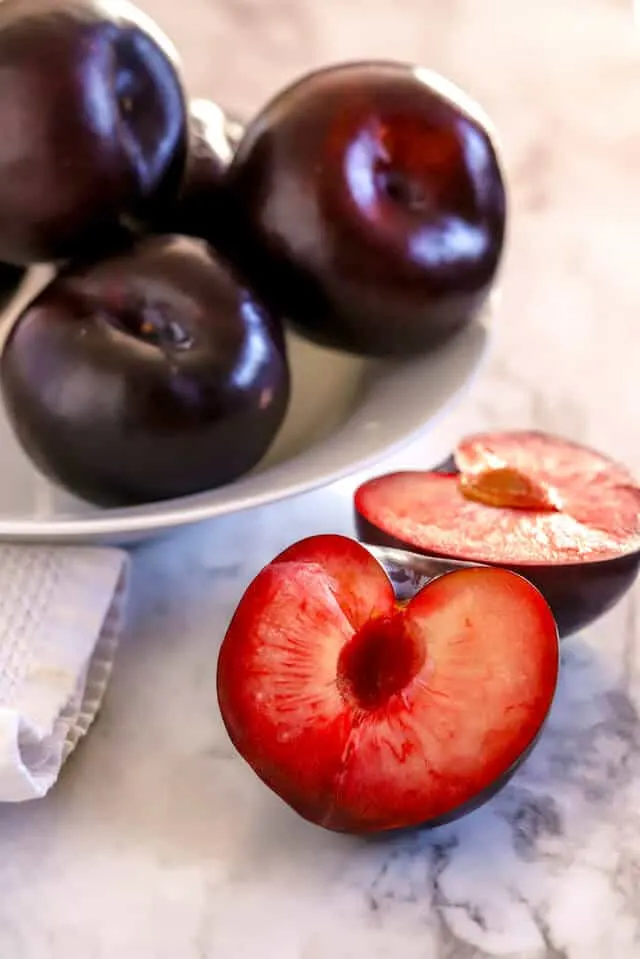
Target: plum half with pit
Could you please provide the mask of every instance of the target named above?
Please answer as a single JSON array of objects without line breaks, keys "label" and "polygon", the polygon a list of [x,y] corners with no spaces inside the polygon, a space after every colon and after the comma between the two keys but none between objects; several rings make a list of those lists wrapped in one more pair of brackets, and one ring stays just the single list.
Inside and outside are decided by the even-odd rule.
[{"label": "plum half with pit", "polygon": [[2,121],[0,151],[0,259],[19,264],[53,261],[85,254],[90,247],[103,248],[118,241],[121,235],[151,219],[156,206],[166,203],[179,187],[185,162],[187,141],[186,103],[171,44],[150,19],[124,0],[4,0],[0,5],[0,114]]},{"label": "plum half with pit", "polygon": [[220,246],[224,245],[228,214],[226,203],[225,175],[242,134],[242,126],[237,120],[225,113],[219,105],[209,99],[195,98],[189,103],[189,143],[185,171],[180,191],[165,210],[161,210],[154,223],[155,232],[175,233],[203,238]]},{"label": "plum half with pit", "polygon": [[152,237],[140,240],[117,256],[64,270],[24,311],[9,335],[0,363],[0,382],[8,415],[23,449],[46,475],[83,499],[102,505],[127,505],[177,497],[210,489],[234,480],[257,464],[269,447],[285,415],[289,393],[288,365],[276,321],[236,279],[203,241],[181,237]]},{"label": "plum half with pit", "polygon": [[332,830],[365,834],[441,823],[464,814],[494,795],[533,748],[552,704],[558,675],[558,636],[553,616],[539,592],[526,580],[504,569],[476,568],[453,572],[432,581],[406,604],[397,602],[388,574],[361,544],[340,535],[313,536],[292,546],[261,571],[243,595],[221,646],[216,683],[222,717],[234,746],[264,782],[305,819]]},{"label": "plum half with pit", "polygon": [[534,431],[512,431],[472,435],[460,443],[454,454],[456,469],[450,472],[400,472],[377,477],[362,484],[355,494],[356,523],[360,539],[373,544],[402,547],[426,554],[502,566],[524,575],[540,589],[552,608],[562,637],[583,628],[611,608],[633,584],[640,567],[640,488],[628,470],[599,453],[571,441]]},{"label": "plum half with pit", "polygon": [[412,353],[432,348],[469,323],[480,311],[494,283],[503,247],[507,211],[505,186],[491,127],[477,105],[437,74],[395,62],[356,62],[329,67],[307,75],[275,97],[247,126],[226,180],[232,209],[234,257],[263,298],[291,319],[300,332],[321,344],[361,354],[383,356]]}]

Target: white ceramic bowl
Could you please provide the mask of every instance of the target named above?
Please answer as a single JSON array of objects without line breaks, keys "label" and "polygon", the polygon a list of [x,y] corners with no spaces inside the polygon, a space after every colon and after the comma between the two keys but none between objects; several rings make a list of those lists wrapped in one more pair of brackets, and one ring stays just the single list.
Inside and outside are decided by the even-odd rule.
[{"label": "white ceramic bowl", "polygon": [[[234,483],[204,493],[170,501],[122,509],[102,509],[81,502],[49,483],[33,466],[16,441],[4,414],[0,409],[0,539],[18,541],[134,542],[177,527],[282,499],[329,483],[370,467],[432,427],[435,420],[459,398],[477,371],[488,346],[487,311],[486,315],[431,354],[402,361],[384,362],[368,360],[319,348],[292,334],[288,337],[293,383],[289,414],[274,444],[259,466]],[[2,328],[6,332],[21,308],[50,277],[48,269],[33,270],[9,309]]]}]

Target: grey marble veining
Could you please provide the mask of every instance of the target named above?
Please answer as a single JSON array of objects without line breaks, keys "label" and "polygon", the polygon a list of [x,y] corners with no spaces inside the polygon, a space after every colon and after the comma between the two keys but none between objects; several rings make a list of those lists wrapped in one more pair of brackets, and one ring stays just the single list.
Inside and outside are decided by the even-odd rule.
[{"label": "grey marble veining", "polygon": [[[458,823],[433,831],[373,843],[332,835],[302,822],[262,786],[234,753],[223,731],[215,703],[214,674],[217,646],[236,603],[253,574],[292,539],[317,531],[351,531],[350,482],[277,507],[223,520],[137,552],[132,620],[103,713],[51,795],[42,803],[0,809],[0,956],[4,959],[335,959],[636,959],[640,954],[640,628],[638,589],[592,629],[564,643],[560,689],[546,730],[530,759],[498,798]],[[460,431],[495,426],[539,426],[594,444],[640,470],[640,34],[634,27],[631,4],[620,0],[541,0],[526,5],[507,0],[211,0],[147,0],[146,7],[173,36],[185,58],[191,88],[247,114],[278,85],[308,67],[336,58],[373,55],[417,59],[450,75],[484,102],[500,128],[512,194],[512,224],[493,359],[473,394],[430,440],[444,453]],[[407,451],[398,462],[420,464],[420,446]]]}]

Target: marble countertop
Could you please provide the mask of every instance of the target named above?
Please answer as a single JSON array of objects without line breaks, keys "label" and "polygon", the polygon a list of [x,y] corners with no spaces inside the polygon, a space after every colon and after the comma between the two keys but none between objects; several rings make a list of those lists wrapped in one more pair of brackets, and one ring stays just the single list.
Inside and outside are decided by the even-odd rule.
[{"label": "marble countertop", "polygon": [[[0,808],[0,956],[4,959],[427,959],[636,959],[640,954],[640,628],[638,589],[596,626],[564,643],[561,685],[549,724],[532,757],[497,799],[455,825],[382,842],[365,842],[324,832],[300,820],[264,788],[234,753],[221,727],[214,688],[217,645],[243,589],[258,569],[291,540],[316,531],[351,531],[350,482],[278,506],[218,521],[136,551],[130,623],[102,714],[45,801]],[[374,55],[416,59],[450,75],[484,102],[501,130],[513,197],[510,246],[493,358],[473,393],[430,440],[443,451],[460,431],[495,426],[539,426],[591,443],[639,469],[640,275],[640,33],[635,31],[630,0],[540,0],[526,5],[504,0],[188,0],[147,0],[146,7],[172,35],[186,58],[190,87],[245,114],[280,84],[307,67],[337,58]],[[417,464],[423,452],[415,447],[402,457]]]}]

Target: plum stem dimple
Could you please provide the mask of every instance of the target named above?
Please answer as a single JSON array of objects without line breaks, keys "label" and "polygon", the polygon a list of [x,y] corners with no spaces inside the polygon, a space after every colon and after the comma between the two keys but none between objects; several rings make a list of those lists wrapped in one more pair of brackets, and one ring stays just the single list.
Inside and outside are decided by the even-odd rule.
[{"label": "plum stem dimple", "polygon": [[371,619],[360,628],[343,648],[339,657],[337,678],[338,686],[343,696],[361,709],[369,711],[384,708],[391,696],[402,692],[423,667],[426,657],[426,648],[423,638],[408,632],[405,615],[401,609],[391,614]]},{"label": "plum stem dimple", "polygon": [[376,171],[376,178],[383,193],[393,202],[413,212],[424,212],[429,206],[423,186],[401,172],[393,169],[383,168]]},{"label": "plum stem dimple", "polygon": [[189,349],[193,344],[193,337],[183,326],[171,318],[166,316],[162,309],[152,305],[148,305],[140,308],[120,309],[115,315],[111,313],[105,318],[109,324],[143,342],[156,346],[165,351],[173,351]]},{"label": "plum stem dimple", "polygon": [[556,512],[563,508],[557,490],[530,477],[513,467],[503,465],[472,472],[464,472],[460,474],[458,481],[460,491],[465,498],[492,507],[535,511]]}]

